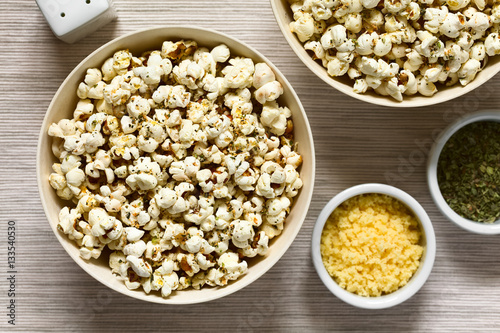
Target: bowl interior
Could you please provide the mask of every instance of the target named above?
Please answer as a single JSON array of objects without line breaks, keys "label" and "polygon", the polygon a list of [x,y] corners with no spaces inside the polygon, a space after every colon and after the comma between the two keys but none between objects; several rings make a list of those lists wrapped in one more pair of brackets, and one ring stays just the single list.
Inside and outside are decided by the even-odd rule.
[{"label": "bowl interior", "polygon": [[[415,199],[405,192],[391,186],[382,184],[362,184],[347,189],[335,196],[324,208],[318,217],[313,233],[312,240],[312,251],[313,261],[317,272],[325,286],[335,295],[347,303],[357,307],[369,309],[379,309],[391,307],[403,302],[408,299],[420,289],[427,279],[432,269],[434,262],[436,249],[435,236],[431,222],[427,214],[423,208]],[[326,221],[333,211],[342,203],[348,199],[359,195],[368,193],[376,193],[389,195],[403,203],[412,211],[418,220],[422,234],[420,245],[424,248],[419,267],[412,277],[405,286],[395,291],[390,294],[377,297],[363,297],[347,291],[338,285],[325,268],[320,250],[321,236]]]},{"label": "bowl interior", "polygon": [[500,57],[490,57],[486,68],[477,74],[476,78],[471,83],[464,87],[457,85],[450,87],[439,85],[437,93],[431,97],[427,97],[419,95],[408,96],[404,95],[403,101],[400,103],[388,96],[380,96],[372,91],[368,91],[364,94],[357,94],[352,91],[353,81],[346,76],[340,77],[333,77],[329,76],[325,68],[319,63],[312,59],[294,33],[289,30],[289,23],[293,21],[293,15],[288,0],[270,0],[276,20],[283,34],[290,46],[297,55],[308,68],[326,83],[340,91],[354,98],[377,105],[396,107],[416,107],[432,105],[444,102],[455,98],[465,94],[480,86],[494,76],[500,71]]},{"label": "bowl interior", "polygon": [[500,234],[500,219],[492,223],[484,223],[471,220],[465,218],[456,213],[447,203],[441,193],[437,176],[437,171],[439,159],[442,150],[449,139],[460,129],[474,122],[491,121],[500,122],[500,111],[496,110],[487,110],[467,115],[459,119],[443,131],[437,139],[432,148],[429,157],[427,171],[427,177],[429,189],[432,197],[435,203],[443,215],[463,229],[480,234]]},{"label": "bowl interior", "polygon": [[[92,276],[105,285],[124,294],[143,300],[159,303],[174,304],[197,303],[212,300],[229,294],[253,282],[273,266],[286,251],[299,231],[307,213],[313,190],[315,170],[315,158],[313,140],[307,117],[297,96],[288,82],[278,69],[256,50],[226,35],[211,30],[192,27],[180,27],[161,27],[144,30],[120,37],[99,48],[80,63],[68,76],[55,95],[48,109],[41,128],[37,154],[37,175],[39,191],[46,216],[57,238],[73,260]],[[84,261],[80,256],[77,246],[56,228],[58,221],[58,213],[67,203],[58,198],[48,181],[52,164],[59,161],[53,156],[51,148],[52,138],[46,134],[50,124],[64,118],[71,118],[78,99],[76,95],[77,85],[83,80],[87,68],[98,67],[117,50],[128,49],[136,56],[147,50],[161,49],[163,40],[180,40],[182,39],[196,40],[199,46],[214,47],[224,42],[231,50],[231,56],[239,55],[252,58],[256,62],[266,62],[273,70],[285,91],[279,101],[290,108],[294,125],[295,141],[299,143],[297,150],[304,157],[300,172],[304,185],[294,203],[294,207],[291,211],[282,234],[271,241],[268,254],[264,257],[255,258],[250,261],[248,273],[224,287],[208,287],[201,290],[186,290],[175,292],[168,298],[163,298],[158,294],[147,295],[141,290],[128,290],[124,283],[111,274],[105,253],[97,260]]]}]

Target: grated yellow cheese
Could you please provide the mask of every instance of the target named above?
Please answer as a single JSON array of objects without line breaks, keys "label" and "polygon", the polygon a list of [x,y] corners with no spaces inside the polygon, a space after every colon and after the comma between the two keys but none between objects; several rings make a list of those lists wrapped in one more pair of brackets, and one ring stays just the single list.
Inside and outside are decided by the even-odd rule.
[{"label": "grated yellow cheese", "polygon": [[322,259],[325,267],[334,280],[343,288],[350,292],[363,296],[378,296],[391,293],[404,286],[410,279],[418,268],[423,249],[419,244],[421,236],[418,220],[414,215],[403,203],[389,196],[380,194],[364,194],[349,199],[336,208],[327,221],[322,232],[321,243],[321,249]]}]

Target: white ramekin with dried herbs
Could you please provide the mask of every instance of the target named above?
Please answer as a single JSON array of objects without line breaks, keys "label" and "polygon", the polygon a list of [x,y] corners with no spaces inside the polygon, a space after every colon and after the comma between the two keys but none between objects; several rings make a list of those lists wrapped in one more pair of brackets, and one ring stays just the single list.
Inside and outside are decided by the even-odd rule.
[{"label": "white ramekin with dried herbs", "polygon": [[429,155],[427,174],[429,188],[434,201],[444,216],[465,230],[479,234],[500,234],[500,134],[500,110],[486,110],[462,117],[443,131],[436,141]]}]

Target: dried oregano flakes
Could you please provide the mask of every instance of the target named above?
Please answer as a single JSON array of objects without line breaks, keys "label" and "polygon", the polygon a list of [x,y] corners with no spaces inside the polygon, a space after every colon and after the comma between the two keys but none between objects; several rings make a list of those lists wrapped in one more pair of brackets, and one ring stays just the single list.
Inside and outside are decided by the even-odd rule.
[{"label": "dried oregano flakes", "polygon": [[500,123],[492,121],[482,121],[466,125],[454,134],[446,143],[442,150],[438,163],[437,176],[440,189],[445,201],[456,213],[465,218],[473,221],[490,223],[495,222],[500,216],[500,195],[499,191],[500,179]]}]

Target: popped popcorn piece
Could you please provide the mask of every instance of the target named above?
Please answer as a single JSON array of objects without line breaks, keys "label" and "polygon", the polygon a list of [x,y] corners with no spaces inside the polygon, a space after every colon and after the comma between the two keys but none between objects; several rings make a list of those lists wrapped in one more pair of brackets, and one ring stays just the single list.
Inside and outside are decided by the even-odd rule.
[{"label": "popped popcorn piece", "polygon": [[186,41],[182,40],[175,43],[171,41],[165,41],[162,45],[161,56],[173,60],[178,60],[184,57],[189,56],[193,54],[197,48],[196,42],[192,41]]},{"label": "popped popcorn piece", "polygon": [[460,83],[464,86],[468,84],[474,79],[476,75],[479,71],[481,67],[481,64],[478,60],[474,59],[469,59],[460,69],[457,73],[459,78]]},{"label": "popped popcorn piece", "polygon": [[275,81],[275,75],[274,73],[268,65],[264,63],[259,63],[255,65],[255,70],[253,78],[253,86],[257,89],[261,88],[263,86],[268,83]]},{"label": "popped popcorn piece", "polygon": [[127,111],[128,113],[131,118],[138,118],[139,116],[143,116],[147,115],[150,111],[151,107],[147,99],[146,99],[136,95],[131,97],[129,102],[127,104]]},{"label": "popped popcorn piece", "polygon": [[[188,287],[223,286],[247,272],[248,265],[244,258],[267,255],[269,240],[281,233],[293,199],[303,185],[298,170],[303,158],[293,148],[293,124],[290,109],[278,101],[283,92],[283,87],[269,65],[240,57],[231,57],[228,46],[220,45],[210,50],[190,41],[164,41],[161,50],[148,52],[136,58],[127,50],[116,51],[100,68],[89,68],[76,93],[79,99],[71,119],[63,119],[49,126],[48,134],[54,137],[53,151],[60,163],[54,163],[48,181],[61,199],[73,201],[60,211],[58,229],[77,244],[81,257],[87,260],[98,258],[106,247],[113,251],[109,258],[110,269],[130,289],[142,288],[146,293],[158,292],[164,297]],[[355,42],[349,37],[362,26],[361,13],[351,11],[347,30],[340,25],[327,28],[325,24],[314,24],[312,34],[323,34],[326,30],[336,41],[318,41],[310,46],[320,59],[327,54],[322,42],[329,48],[337,47],[337,56],[327,58],[336,67],[336,62],[345,62],[348,69],[354,61]],[[332,2],[319,1],[309,4],[314,18],[332,17],[337,13]],[[373,70],[384,77],[395,77],[397,69],[382,61],[376,63]],[[479,59],[491,48],[490,44],[470,49],[471,59]],[[397,53],[391,43],[383,42],[376,51]],[[362,77],[362,72],[353,69],[349,72],[352,77]],[[351,10],[359,9],[359,2],[346,3]],[[398,88],[408,91],[407,84],[398,82]]]},{"label": "popped popcorn piece", "polygon": [[314,31],[314,19],[312,15],[308,13],[300,12],[294,12],[294,21],[290,23],[290,27],[291,31],[297,34],[297,36],[301,42],[305,42],[313,35]]},{"label": "popped popcorn piece", "polygon": [[167,258],[163,261],[161,266],[154,271],[153,275],[153,279],[151,282],[151,290],[161,290],[162,297],[167,297],[175,290],[179,289],[179,278],[176,272],[174,272],[175,263],[170,259]]},{"label": "popped popcorn piece", "polygon": [[424,77],[420,76],[421,77],[417,77],[418,86],[417,87],[419,93],[425,96],[430,96],[434,95],[437,91],[437,89],[433,82],[428,82]]},{"label": "popped popcorn piece", "polygon": [[111,81],[117,74],[113,66],[114,61],[113,58],[108,58],[104,63],[101,68],[101,69],[103,76],[103,80],[107,82]]},{"label": "popped popcorn piece", "polygon": [[100,70],[96,68],[91,68],[87,69],[86,75],[84,79],[84,83],[88,86],[91,87],[99,83],[102,79],[102,74]]},{"label": "popped popcorn piece", "polygon": [[[147,247],[145,242],[141,240],[137,241],[138,242],[127,244],[123,249],[123,253],[127,256],[132,255],[130,256],[141,257],[146,250]],[[127,238],[128,240],[128,236],[127,234]]]},{"label": "popped popcorn piece", "polygon": [[248,58],[234,58],[229,60],[229,65],[222,70],[222,74],[224,74],[224,82],[227,87],[236,89],[241,88],[246,88],[252,85],[254,69],[254,64],[252,60]]},{"label": "popped popcorn piece", "polygon": [[226,45],[222,44],[218,46],[217,46],[210,51],[211,54],[214,60],[215,61],[219,63],[223,63],[227,61],[228,60],[230,56],[230,52],[229,48]]},{"label": "popped popcorn piece", "polygon": [[152,272],[152,268],[150,264],[142,259],[132,255],[127,255],[126,259],[130,266],[137,275],[141,277],[150,277]]},{"label": "popped popcorn piece", "polygon": [[112,273],[121,276],[122,278],[126,278],[127,276],[127,271],[130,266],[126,260],[126,256],[121,252],[115,251],[110,254],[109,259],[109,265],[112,270]]},{"label": "popped popcorn piece", "polygon": [[245,248],[249,246],[249,242],[253,239],[255,232],[252,223],[246,220],[235,220],[229,225],[232,230],[232,242],[236,247],[241,248]]},{"label": "popped popcorn piece", "polygon": [[[172,65],[171,61],[167,58],[162,58],[160,51],[153,51],[149,56],[147,62],[147,66],[134,67],[133,73],[141,78],[144,83],[148,85],[155,85],[159,84],[163,76],[168,76],[172,70]],[[141,81],[137,81],[137,83],[140,87]]]},{"label": "popped popcorn piece", "polygon": [[283,94],[283,88],[281,84],[277,81],[272,81],[270,82],[265,84],[259,88],[255,91],[255,97],[257,101],[261,104],[265,104],[267,102],[276,100],[277,98]]},{"label": "popped popcorn piece", "polygon": [[277,135],[283,135],[287,129],[288,122],[287,120],[291,115],[291,111],[286,107],[281,107],[274,101],[264,104],[261,116],[261,121],[264,126],[269,127],[271,132]]},{"label": "popped popcorn piece", "polygon": [[233,252],[227,252],[222,254],[218,260],[218,264],[225,270],[224,278],[219,282],[224,283],[224,279],[230,280],[234,280],[247,271],[247,264],[245,260],[240,262],[237,254]]},{"label": "popped popcorn piece", "polygon": [[132,54],[127,50],[121,50],[116,52],[113,56],[113,68],[118,75],[121,75],[126,73],[127,69],[130,65],[132,57]]},{"label": "popped popcorn piece", "polygon": [[143,236],[145,232],[145,231],[138,229],[134,227],[125,227],[124,230],[126,234],[127,241],[130,242],[136,242],[140,240]]},{"label": "popped popcorn piece", "polygon": [[178,107],[185,108],[189,103],[191,99],[191,93],[187,91],[185,87],[181,85],[171,86],[166,85],[162,86],[159,86],[157,90],[153,94],[152,99],[156,103],[173,109]]},{"label": "popped popcorn piece", "polygon": [[491,33],[486,39],[484,43],[486,49],[486,53],[490,56],[492,56],[500,54],[500,37],[498,33]]},{"label": "popped popcorn piece", "polygon": [[178,65],[173,68],[173,76],[176,81],[180,84],[184,85],[190,89],[197,89],[197,80],[201,79],[205,74],[205,70],[197,63],[193,61],[189,60],[184,60]]},{"label": "popped popcorn piece", "polygon": [[257,255],[264,255],[267,253],[268,249],[269,237],[266,235],[264,231],[260,231],[254,238],[253,242],[247,247],[239,250],[240,253],[247,257],[254,257]]}]

